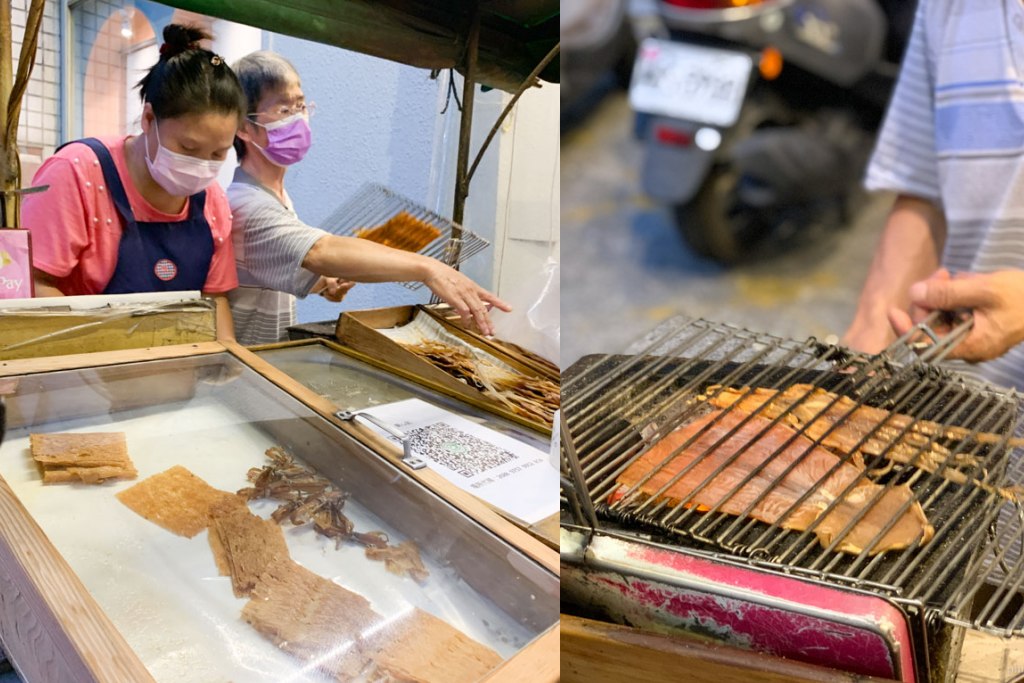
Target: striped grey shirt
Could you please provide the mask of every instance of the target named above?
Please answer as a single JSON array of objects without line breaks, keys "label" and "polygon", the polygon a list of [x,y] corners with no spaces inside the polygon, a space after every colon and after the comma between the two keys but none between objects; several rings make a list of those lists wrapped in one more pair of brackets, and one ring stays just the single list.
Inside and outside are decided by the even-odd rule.
[{"label": "striped grey shirt", "polygon": [[271,192],[239,167],[227,192],[233,216],[233,239],[240,286],[228,295],[237,339],[244,346],[287,340],[287,326],[295,324],[295,297],[305,297],[318,280],[318,275],[302,268],[302,262],[312,246],[327,233],[300,221],[286,196],[287,204],[283,203]]},{"label": "striped grey shirt", "polygon": [[[988,272],[1005,269],[1024,269],[1024,66],[1024,4],[1019,0],[920,0],[913,32],[894,95],[867,174],[866,184],[869,189],[882,189],[929,199],[944,209],[948,233],[940,261],[951,271]],[[975,365],[951,363],[957,370],[1002,386],[1024,390],[1024,343],[994,361]],[[1021,556],[1020,521],[1013,506],[1006,504],[1000,511],[996,548],[1007,547],[1005,564],[1012,567]],[[1004,578],[1003,566],[986,557],[987,581],[996,584]],[[1014,481],[1024,481],[1024,458],[1014,458],[1008,476]]]},{"label": "striped grey shirt", "polygon": [[[913,32],[894,95],[865,182],[869,189],[881,189],[930,199],[944,209],[948,230],[941,264],[953,271],[989,272],[1004,269],[1024,269],[1024,79],[1024,4],[1019,0],[979,2],[975,0],[920,0]],[[955,368],[1002,386],[1024,389],[1024,345],[1019,345],[998,360],[971,366],[959,362]]]}]

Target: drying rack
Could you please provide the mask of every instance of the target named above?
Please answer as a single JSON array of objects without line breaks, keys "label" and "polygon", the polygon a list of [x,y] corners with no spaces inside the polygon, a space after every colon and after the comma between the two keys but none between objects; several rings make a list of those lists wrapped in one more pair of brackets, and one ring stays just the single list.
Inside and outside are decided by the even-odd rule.
[{"label": "drying rack", "polygon": [[[356,236],[358,231],[378,226],[393,218],[401,212],[405,212],[439,230],[441,234],[418,253],[437,259],[453,267],[457,267],[489,246],[489,242],[473,232],[382,185],[375,183],[367,183],[353,196],[335,210],[321,225],[324,230],[340,236]],[[424,286],[422,282],[404,282],[405,287],[415,290]]]}]

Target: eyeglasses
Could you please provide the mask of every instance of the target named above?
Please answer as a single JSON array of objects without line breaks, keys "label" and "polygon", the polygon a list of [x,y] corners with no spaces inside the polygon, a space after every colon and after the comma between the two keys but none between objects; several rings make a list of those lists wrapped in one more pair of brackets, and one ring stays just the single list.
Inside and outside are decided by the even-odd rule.
[{"label": "eyeglasses", "polygon": [[293,106],[283,105],[264,111],[254,112],[247,114],[247,117],[256,117],[261,115],[280,119],[297,114],[304,114],[309,118],[313,117],[317,110],[317,106],[315,102],[301,102]]}]

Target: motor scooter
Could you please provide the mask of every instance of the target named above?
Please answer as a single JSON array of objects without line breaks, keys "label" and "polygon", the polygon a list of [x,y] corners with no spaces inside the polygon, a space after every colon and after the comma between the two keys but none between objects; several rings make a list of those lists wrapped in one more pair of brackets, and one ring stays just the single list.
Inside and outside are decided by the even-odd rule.
[{"label": "motor scooter", "polygon": [[612,86],[627,88],[632,69],[636,48],[628,12],[628,0],[562,0],[560,15],[561,45],[560,68],[560,94],[563,131],[584,118],[592,109],[597,99]]},{"label": "motor scooter", "polygon": [[679,229],[696,253],[730,265],[768,251],[769,242],[790,244],[847,222],[860,192],[861,179],[894,84],[913,19],[913,0],[639,0],[632,7],[632,21],[642,35],[630,88],[630,103],[637,115],[635,131],[644,144],[642,188],[651,198],[672,206]]}]

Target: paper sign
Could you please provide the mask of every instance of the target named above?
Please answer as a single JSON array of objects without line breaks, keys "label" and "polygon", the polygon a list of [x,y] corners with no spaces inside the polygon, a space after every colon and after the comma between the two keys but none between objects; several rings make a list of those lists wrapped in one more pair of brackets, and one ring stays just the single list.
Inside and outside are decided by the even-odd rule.
[{"label": "paper sign", "polygon": [[30,245],[30,231],[21,229],[0,229],[0,299],[29,298],[33,296],[33,284],[31,274]]},{"label": "paper sign", "polygon": [[[404,432],[410,440],[413,452],[426,461],[428,466],[456,486],[475,495],[506,514],[527,524],[533,524],[558,512],[558,473],[548,464],[548,454],[538,449],[418,399],[410,399],[360,411],[371,414]],[[379,429],[380,434],[397,443],[396,439]]]}]

